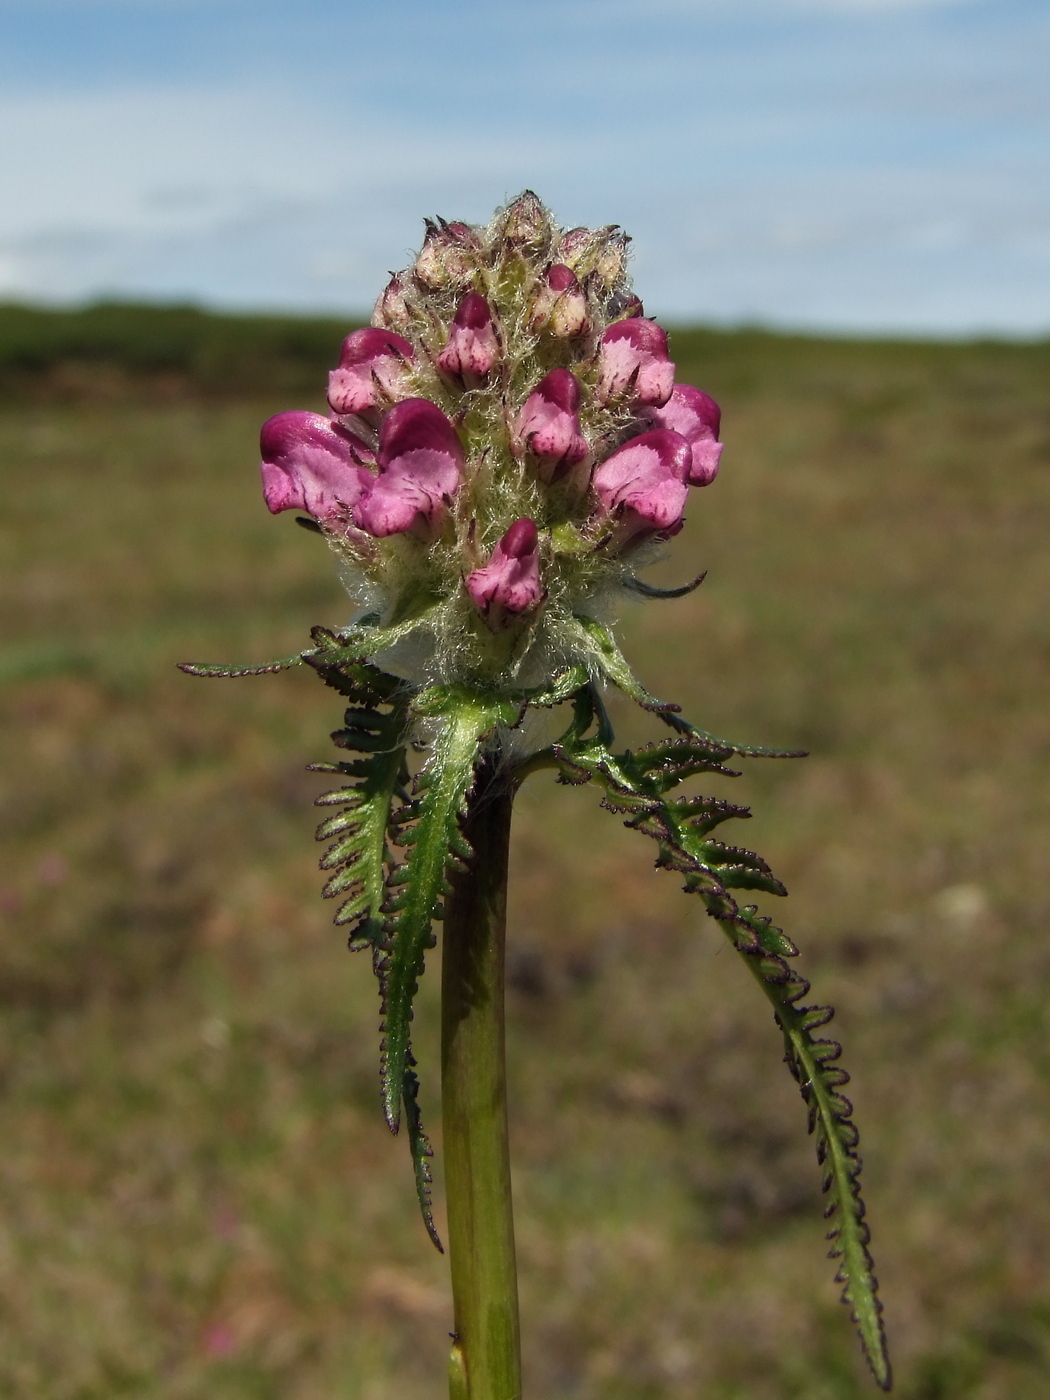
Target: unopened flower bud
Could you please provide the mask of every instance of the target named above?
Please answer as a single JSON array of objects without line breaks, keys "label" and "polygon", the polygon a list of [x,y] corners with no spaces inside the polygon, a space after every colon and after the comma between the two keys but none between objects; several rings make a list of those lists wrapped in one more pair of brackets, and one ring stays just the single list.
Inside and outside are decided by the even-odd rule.
[{"label": "unopened flower bud", "polygon": [[627,264],[627,247],[630,241],[629,235],[620,231],[611,234],[596,256],[594,263],[594,271],[599,280],[610,290],[616,287],[624,277]]},{"label": "unopened flower bud", "polygon": [[557,257],[575,269],[580,256],[594,245],[596,237],[595,231],[585,227],[580,226],[567,231],[557,243]]},{"label": "unopened flower bud", "polygon": [[564,264],[556,263],[549,268],[535,297],[530,317],[530,325],[536,330],[546,327],[559,338],[568,339],[585,333],[590,327],[587,298],[571,268]]},{"label": "unopened flower bud", "polygon": [[462,284],[468,280],[476,265],[476,252],[480,244],[475,231],[466,223],[426,220],[426,240],[413,268],[416,277],[428,290],[439,290],[451,284]]},{"label": "unopened flower bud", "polygon": [[531,518],[523,517],[510,526],[495,548],[487,564],[471,573],[465,580],[465,587],[490,628],[495,631],[537,606],[545,596],[540,576],[539,561],[539,538],[536,525]]},{"label": "unopened flower bud", "polygon": [[265,503],[272,513],[299,508],[323,522],[346,518],[365,490],[371,487],[374,477],[364,464],[372,460],[371,449],[340,425],[313,412],[287,411],[272,417],[263,424],[260,435],[262,481]]},{"label": "unopened flower bud", "polygon": [[460,485],[464,463],[463,449],[454,426],[440,409],[428,399],[414,398],[399,402],[383,417],[377,459],[380,473],[354,507],[353,521],[367,533],[380,538],[410,531],[424,538],[434,538],[443,524],[447,502]]},{"label": "unopened flower bud", "polygon": [[395,331],[405,331],[410,329],[413,319],[405,291],[403,274],[394,274],[387,286],[376,301],[371,320],[372,326]]},{"label": "unopened flower bud", "polygon": [[654,429],[630,440],[608,457],[595,471],[592,486],[605,510],[617,520],[616,535],[620,548],[635,544],[655,533],[674,534],[680,529],[688,490],[686,480],[691,464],[690,445],[678,433],[665,429]]},{"label": "unopened flower bud", "polygon": [[502,236],[506,245],[534,248],[541,247],[550,240],[552,231],[550,216],[542,202],[532,191],[527,190],[506,208],[503,219]]},{"label": "unopened flower bud", "polygon": [[723,445],[717,440],[720,423],[720,410],[714,400],[701,390],[688,385],[675,385],[670,399],[661,407],[650,410],[647,416],[655,427],[673,430],[687,440],[691,450],[691,465],[687,481],[692,486],[704,486],[713,481],[717,473]]},{"label": "unopened flower bud", "polygon": [[549,483],[559,480],[588,455],[588,445],[580,430],[578,413],[580,402],[580,387],[573,375],[566,368],[556,368],[546,375],[526,401],[517,420],[516,429],[518,440],[537,461],[542,478]]},{"label": "unopened flower bud", "polygon": [[644,309],[642,301],[636,294],[622,294],[614,299],[613,304],[617,319],[630,319],[644,316]]},{"label": "unopened flower bud", "polygon": [[383,410],[398,399],[404,387],[406,369],[414,357],[414,350],[409,342],[394,332],[369,326],[353,333],[343,341],[339,366],[329,373],[328,402],[336,414],[362,414],[374,409]]},{"label": "unopened flower bud", "polygon": [[460,301],[451,326],[447,343],[436,359],[439,369],[469,387],[475,386],[491,372],[499,357],[500,347],[489,306],[484,297],[477,293],[469,293]]},{"label": "unopened flower bud", "polygon": [[623,397],[639,405],[664,405],[670,397],[674,383],[674,366],[669,358],[666,332],[653,321],[639,317],[616,322],[604,332],[601,343],[597,396],[604,402]]}]

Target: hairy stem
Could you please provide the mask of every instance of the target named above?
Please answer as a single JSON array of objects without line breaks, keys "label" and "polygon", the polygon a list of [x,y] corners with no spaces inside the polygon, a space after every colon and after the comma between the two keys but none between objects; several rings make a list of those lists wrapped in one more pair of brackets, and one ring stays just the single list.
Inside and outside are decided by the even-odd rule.
[{"label": "hairy stem", "polygon": [[451,1400],[519,1400],[521,1393],[519,1318],[507,1122],[504,1028],[504,961],[508,857],[513,793],[493,754],[480,764],[463,829],[473,851],[466,870],[453,875],[443,925],[442,1031],[443,1143],[455,1335],[450,1367]]}]

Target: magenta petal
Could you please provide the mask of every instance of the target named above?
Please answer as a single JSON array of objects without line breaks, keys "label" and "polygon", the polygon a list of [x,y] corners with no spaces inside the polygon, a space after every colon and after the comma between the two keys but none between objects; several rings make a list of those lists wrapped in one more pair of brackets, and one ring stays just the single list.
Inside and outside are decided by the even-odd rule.
[{"label": "magenta petal", "polygon": [[439,526],[447,500],[459,487],[464,463],[462,446],[455,428],[443,412],[428,399],[406,399],[389,410],[382,422],[378,455],[379,477],[354,509],[354,521],[368,533],[381,537],[410,530],[432,531]]},{"label": "magenta petal", "polygon": [[716,441],[702,440],[691,444],[692,465],[688,479],[688,485],[700,487],[710,484],[717,475],[724,444]]},{"label": "magenta petal", "polygon": [[470,574],[464,582],[468,593],[491,626],[497,627],[537,606],[544,596],[539,567],[538,532],[534,520],[524,517],[514,523],[495,547],[488,563]]},{"label": "magenta petal", "polygon": [[688,479],[689,485],[700,486],[710,484],[717,473],[722,446],[717,440],[720,423],[720,410],[714,400],[701,390],[689,385],[675,385],[670,399],[662,407],[651,409],[647,416],[655,426],[676,431],[689,442],[692,450],[692,465]]},{"label": "magenta petal", "polygon": [[406,399],[393,407],[383,418],[378,454],[380,473],[393,468],[409,454],[419,451],[431,452],[444,461],[444,483],[441,489],[450,494],[458,486],[464,460],[462,444],[453,424],[437,405],[424,398]]},{"label": "magenta petal", "polygon": [[451,326],[447,343],[436,359],[439,367],[445,373],[465,381],[484,378],[491,372],[499,357],[499,345],[489,306],[484,297],[477,293],[468,293],[460,302]]},{"label": "magenta petal", "polygon": [[556,480],[587,455],[588,445],[581,432],[579,420],[580,389],[577,381],[567,369],[557,368],[546,375],[526,401],[517,420],[516,430],[519,440],[539,462],[544,480]]},{"label": "magenta petal", "polygon": [[669,358],[666,332],[654,322],[643,317],[635,317],[612,324],[602,336],[597,394],[603,402],[626,395],[641,405],[664,405],[670,397],[674,384],[674,366]]},{"label": "magenta petal", "polygon": [[372,327],[366,327],[351,334],[343,341],[339,366],[329,373],[328,400],[334,412],[341,414],[359,414],[376,407],[385,407],[399,396],[404,380],[405,367],[414,357],[414,350],[409,342],[394,332]]},{"label": "magenta petal", "polygon": [[373,479],[363,464],[373,459],[369,447],[339,425],[310,411],[288,411],[270,418],[262,427],[260,437],[264,499],[273,514],[288,509],[301,509],[320,519],[339,517],[353,507]]},{"label": "magenta petal", "polygon": [[686,480],[691,467],[691,453],[689,443],[678,433],[664,429],[654,429],[630,440],[599,465],[594,474],[592,486],[609,514],[618,514],[629,523],[628,533],[632,538],[642,533],[674,530],[680,525],[688,491]]},{"label": "magenta petal", "polygon": [[434,499],[411,477],[391,472],[377,479],[368,492],[358,501],[353,512],[354,523],[368,534],[380,538],[410,531],[419,523],[430,524],[436,515]]}]

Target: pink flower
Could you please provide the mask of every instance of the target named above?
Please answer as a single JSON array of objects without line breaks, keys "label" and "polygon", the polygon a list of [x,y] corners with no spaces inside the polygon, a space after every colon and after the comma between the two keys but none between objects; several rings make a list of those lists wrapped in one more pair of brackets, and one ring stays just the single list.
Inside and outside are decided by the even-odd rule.
[{"label": "pink flower", "polygon": [[345,516],[373,481],[372,475],[363,464],[373,460],[368,446],[339,424],[314,413],[303,411],[287,411],[270,418],[262,427],[260,436],[263,489],[267,507],[274,513],[298,508],[323,521]]},{"label": "pink flower", "polygon": [[513,523],[496,546],[487,564],[473,571],[465,580],[465,587],[491,629],[495,631],[539,604],[545,596],[540,577],[537,527],[531,518],[523,517]]},{"label": "pink flower", "polygon": [[477,293],[469,293],[460,301],[451,326],[447,344],[437,357],[438,366],[444,372],[469,387],[474,387],[489,374],[499,359],[500,347],[489,306],[484,297]]},{"label": "pink flower", "polygon": [[673,430],[685,438],[691,448],[692,460],[687,482],[694,486],[704,486],[712,482],[717,473],[723,445],[717,440],[720,424],[720,409],[710,396],[693,386],[676,384],[670,398],[664,406],[650,410],[647,416],[655,427]]},{"label": "pink flower", "polygon": [[203,1336],[203,1349],[208,1356],[219,1358],[230,1356],[236,1349],[237,1339],[232,1328],[219,1322],[209,1327]]},{"label": "pink flower", "polygon": [[618,521],[616,535],[620,547],[640,542],[643,538],[656,532],[671,534],[680,530],[688,488],[686,481],[691,465],[690,444],[678,433],[665,429],[654,429],[630,440],[608,457],[595,471],[592,484],[605,510]]},{"label": "pink flower", "polygon": [[584,334],[590,327],[587,299],[574,272],[566,264],[556,263],[546,271],[545,280],[535,298],[530,319],[532,327],[537,330],[547,327],[555,336],[566,339]]},{"label": "pink flower", "polygon": [[587,456],[588,445],[580,430],[578,412],[580,401],[580,387],[573,375],[566,368],[556,368],[546,375],[526,401],[517,420],[516,431],[520,442],[537,459],[543,479],[549,483],[559,480],[576,464]]},{"label": "pink flower", "polygon": [[442,525],[446,504],[460,484],[464,463],[463,449],[455,429],[441,409],[425,398],[409,398],[397,404],[383,418],[377,457],[380,473],[354,507],[353,518],[358,527],[376,538],[410,531],[426,539],[435,537]]},{"label": "pink flower", "polygon": [[671,397],[674,381],[674,366],[669,358],[666,332],[654,322],[641,316],[614,322],[603,334],[600,347],[599,378],[596,391],[599,399],[606,402],[624,396],[641,405],[663,405]]},{"label": "pink flower", "polygon": [[384,409],[397,400],[404,385],[406,367],[414,357],[414,351],[409,342],[395,332],[368,326],[353,333],[343,341],[339,366],[328,374],[328,402],[336,414],[362,414],[374,409]]}]

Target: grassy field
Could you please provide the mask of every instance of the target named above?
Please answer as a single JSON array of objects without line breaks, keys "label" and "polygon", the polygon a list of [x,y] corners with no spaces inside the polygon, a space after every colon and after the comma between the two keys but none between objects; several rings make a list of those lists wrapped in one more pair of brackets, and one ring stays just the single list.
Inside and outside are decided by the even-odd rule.
[{"label": "grassy field", "polygon": [[[310,675],[195,682],[174,670],[176,659],[259,660],[296,651],[314,622],[338,625],[348,614],[322,543],[262,507],[254,457],[258,421],[280,407],[319,407],[318,394],[220,393],[152,361],[147,374],[20,362],[0,417],[4,509],[0,531],[0,822],[0,1394],[23,1400],[439,1400],[451,1317],[445,1268],[417,1221],[405,1144],[390,1139],[378,1115],[376,997],[367,959],[348,956],[319,896],[309,760],[327,759],[339,703]],[[683,374],[721,399],[727,445],[722,478],[701,495],[659,578],[676,583],[707,566],[709,581],[690,599],[625,608],[624,646],[644,681],[707,728],[742,741],[807,746],[803,763],[752,762],[730,791],[756,809],[746,834],[793,891],[771,911],[800,944],[818,995],[835,1003],[861,1129],[876,1256],[902,1400],[1043,1400],[1050,1353],[1050,966],[1048,874],[1050,347],[888,345],[681,332],[672,342]],[[513,879],[509,1057],[529,1400],[847,1400],[873,1394],[823,1253],[819,1173],[767,1006],[715,927],[590,793],[535,779],[519,801]],[[424,1112],[437,1128],[435,955],[420,1000]]]}]

